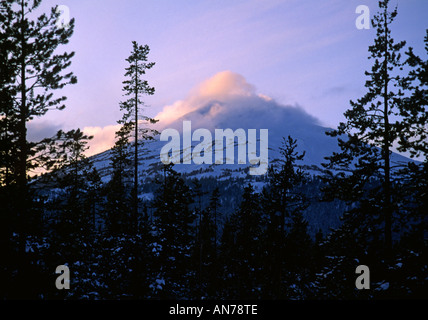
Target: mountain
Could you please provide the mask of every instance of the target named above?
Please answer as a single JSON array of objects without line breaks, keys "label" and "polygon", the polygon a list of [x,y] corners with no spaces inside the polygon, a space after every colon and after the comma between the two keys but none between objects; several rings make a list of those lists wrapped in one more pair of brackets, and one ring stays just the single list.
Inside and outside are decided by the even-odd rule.
[{"label": "mountain", "polygon": [[[197,129],[204,129],[211,141],[204,141],[215,148],[215,135],[216,129],[231,129],[236,133],[238,129],[242,129],[249,141],[249,129],[256,129],[257,137],[257,156],[261,151],[260,136],[261,130],[268,129],[268,164],[272,164],[279,156],[279,150],[283,137],[290,135],[293,139],[297,139],[298,151],[305,152],[304,160],[299,164],[309,173],[315,176],[322,172],[321,163],[326,162],[324,158],[339,150],[336,139],[325,134],[330,128],[323,127],[316,119],[297,106],[284,106],[267,97],[254,94],[244,94],[240,93],[211,97],[204,99],[195,107],[171,121],[165,123],[159,122],[158,131],[174,133],[178,137],[181,161],[189,146],[184,149],[183,142],[184,137],[183,125],[191,126],[191,131],[193,135]],[[212,164],[195,164],[193,159],[190,164],[176,164],[173,168],[187,180],[198,179],[203,182],[204,191],[208,194],[202,204],[208,203],[210,193],[215,186],[219,187],[222,198],[222,210],[225,216],[234,211],[240,203],[243,186],[251,182],[257,191],[261,191],[266,182],[266,175],[249,175],[250,164],[247,156],[245,164],[238,164],[238,156],[239,144],[237,139],[233,142],[234,152],[234,163],[226,164],[226,153],[227,143],[223,145],[223,164],[214,164],[215,158],[212,151]],[[162,141],[158,135],[154,141],[146,142],[139,148],[139,178],[140,182],[139,197],[143,200],[151,200],[156,186],[154,182],[155,175],[162,173],[161,150],[172,140]],[[309,231],[312,236],[321,229],[325,234],[331,228],[340,225],[340,217],[345,209],[345,205],[337,201],[330,203],[323,203],[315,201],[305,213],[305,217],[309,223]],[[104,182],[109,181],[111,172],[110,159],[111,152],[109,150],[91,157],[94,164],[100,173]],[[305,187],[305,192],[315,199],[319,193],[319,181],[313,181]],[[392,154],[392,163],[405,163],[411,160],[397,154]],[[190,144],[191,151],[198,146],[202,140],[195,138]]]},{"label": "mountain", "polygon": [[[167,125],[159,128],[160,132],[173,129],[179,136],[181,159],[188,149],[183,148],[183,123],[190,125],[193,135],[197,129],[206,129],[211,133],[212,143],[215,149],[215,136],[216,129],[230,129],[236,133],[238,129],[242,129],[249,141],[249,129],[256,129],[257,142],[256,147],[258,156],[261,148],[260,137],[261,129],[268,129],[268,164],[273,163],[279,156],[279,151],[283,138],[289,135],[297,140],[298,146],[297,150],[305,153],[304,160],[299,164],[306,167],[313,174],[319,174],[326,157],[339,150],[336,139],[326,135],[325,132],[332,129],[321,126],[316,119],[297,106],[283,106],[271,99],[255,95],[246,96],[237,95],[223,100],[210,100],[203,105],[171,122]],[[250,166],[248,156],[244,164],[238,164],[238,139],[234,140],[234,164],[226,164],[226,156],[227,140],[223,147],[223,164],[215,164],[214,150],[212,150],[212,164],[196,164],[192,160],[190,164],[176,164],[174,169],[188,177],[200,178],[208,176],[220,178],[226,175],[230,177],[246,177],[251,180],[248,170]],[[167,145],[169,141],[160,141],[159,135],[154,141],[146,142],[139,148],[140,177],[143,179],[154,175],[162,165],[161,158],[161,149]],[[109,181],[110,165],[110,150],[92,157],[94,164],[101,174],[104,181]],[[392,163],[407,163],[409,159],[397,154],[392,154]],[[196,139],[190,143],[192,150],[204,140]]]}]

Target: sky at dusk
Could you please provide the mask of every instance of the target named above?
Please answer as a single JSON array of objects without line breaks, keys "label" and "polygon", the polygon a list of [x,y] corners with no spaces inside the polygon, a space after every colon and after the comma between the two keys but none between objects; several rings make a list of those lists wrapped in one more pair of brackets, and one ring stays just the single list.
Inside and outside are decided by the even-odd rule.
[{"label": "sky at dusk", "polygon": [[[285,105],[298,105],[325,126],[334,127],[341,121],[351,99],[356,100],[366,92],[364,71],[369,69],[368,48],[373,42],[375,29],[361,30],[356,28],[355,21],[359,15],[355,11],[358,5],[369,6],[371,18],[377,10],[377,0],[307,0],[198,0],[67,0],[62,1],[44,0],[38,11],[48,12],[55,5],[66,5],[75,19],[75,29],[69,44],[59,50],[76,52],[69,69],[78,77],[78,83],[65,88],[57,93],[68,97],[65,111],[52,111],[30,125],[30,135],[39,138],[52,135],[59,129],[67,130],[79,127],[96,137],[92,154],[108,147],[114,137],[114,128],[122,113],[119,109],[119,101],[124,100],[122,90],[126,61],[132,48],[131,41],[150,46],[149,60],[156,63],[145,77],[156,90],[155,95],[145,97],[147,115],[172,120],[191,108],[194,102],[206,96],[224,96],[233,93],[258,95]],[[393,39],[406,40],[408,46],[414,47],[416,53],[424,57],[423,40],[428,24],[428,0],[391,0],[392,5],[398,4],[398,16],[392,27]]]}]

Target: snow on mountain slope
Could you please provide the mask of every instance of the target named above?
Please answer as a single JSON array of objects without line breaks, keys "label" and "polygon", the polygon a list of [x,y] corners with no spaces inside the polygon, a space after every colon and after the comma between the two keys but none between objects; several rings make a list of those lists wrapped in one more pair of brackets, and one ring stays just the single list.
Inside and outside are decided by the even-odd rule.
[{"label": "snow on mountain slope", "polygon": [[[248,129],[257,129],[257,137],[260,137],[260,129],[268,129],[269,164],[279,157],[279,150],[283,137],[291,136],[298,141],[298,151],[305,151],[305,159],[299,163],[300,165],[321,167],[321,163],[326,162],[325,157],[331,155],[333,151],[339,151],[336,139],[326,135],[325,131],[330,129],[321,126],[316,119],[297,106],[284,106],[277,103],[273,100],[255,95],[236,95],[221,101],[217,99],[208,101],[203,105],[168,124],[167,128],[174,129],[180,134],[181,152],[183,152],[183,121],[191,121],[191,133],[200,128],[208,129],[211,133],[213,141],[215,136],[215,129],[230,129],[234,131],[241,128],[248,134]],[[238,146],[237,139],[235,139],[235,151],[234,164],[225,164],[225,158],[222,164],[194,164],[178,164],[173,168],[179,172],[191,177],[213,176],[222,179],[230,177],[247,177],[249,165],[248,158],[245,164],[238,164],[237,154]],[[169,142],[160,141],[158,136],[154,141],[147,142],[139,148],[140,175],[141,179],[156,174],[162,166],[160,157],[161,149]],[[95,165],[100,172],[104,181],[109,180],[110,166],[110,150],[92,157]],[[393,153],[391,162],[407,162],[409,159]],[[197,140],[191,143],[192,149],[201,142]],[[257,144],[257,152],[260,153],[260,140]],[[224,158],[227,152],[223,150]],[[313,173],[317,173],[316,169]]]}]

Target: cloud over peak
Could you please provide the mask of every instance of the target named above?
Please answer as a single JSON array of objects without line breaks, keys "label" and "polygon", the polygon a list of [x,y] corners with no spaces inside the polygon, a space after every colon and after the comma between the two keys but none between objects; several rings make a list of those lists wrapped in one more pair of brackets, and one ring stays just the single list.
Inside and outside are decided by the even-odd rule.
[{"label": "cloud over peak", "polygon": [[241,75],[230,71],[223,71],[216,74],[195,87],[189,93],[186,99],[177,101],[171,105],[165,106],[163,110],[154,118],[159,119],[160,127],[164,127],[175,120],[187,114],[203,107],[211,101],[226,101],[240,97],[248,97],[255,96],[255,87],[247,82],[245,78]]},{"label": "cloud over peak", "polygon": [[247,82],[245,78],[241,75],[230,71],[223,71],[216,74],[212,77],[206,80],[197,87],[197,93],[200,98],[217,99],[221,100],[227,98],[238,96],[250,96],[255,94],[255,87]]},{"label": "cloud over peak", "polygon": [[[177,101],[170,105],[165,106],[162,111],[155,116],[159,121],[154,127],[160,131],[167,128],[174,128],[181,131],[183,119],[192,121],[192,128],[205,128],[211,130],[218,128],[243,128],[247,129],[254,128],[265,128],[279,136],[285,135],[289,131],[301,131],[308,126],[318,125],[318,120],[307,113],[298,106],[288,106],[280,104],[273,99],[263,94],[257,94],[255,86],[249,84],[242,75],[229,71],[222,71],[209,78],[193,88],[185,99]],[[114,133],[119,128],[118,124],[104,127],[84,127],[85,133],[94,135],[89,153],[94,154],[110,148],[114,143]]]},{"label": "cloud over peak", "polygon": [[224,126],[232,128],[259,128],[263,127],[268,128],[275,125],[280,127],[285,125],[290,126],[309,124],[318,124],[318,120],[308,114],[298,106],[288,106],[282,105],[266,95],[262,94],[257,94],[255,86],[249,84],[242,75],[229,71],[222,71],[207,79],[190,91],[186,99],[178,101],[164,108],[155,118],[159,120],[159,129],[171,127],[179,128],[182,120],[191,120],[195,127],[211,129]]}]

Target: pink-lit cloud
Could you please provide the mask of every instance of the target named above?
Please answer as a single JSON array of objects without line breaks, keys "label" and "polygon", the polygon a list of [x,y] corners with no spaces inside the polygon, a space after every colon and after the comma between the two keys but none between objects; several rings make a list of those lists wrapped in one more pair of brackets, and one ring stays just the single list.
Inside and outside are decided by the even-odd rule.
[{"label": "pink-lit cloud", "polygon": [[83,130],[84,133],[90,136],[93,136],[93,139],[89,143],[89,148],[86,152],[86,155],[89,156],[100,153],[109,149],[114,145],[115,141],[115,133],[120,127],[120,125],[111,125],[103,127],[95,126],[97,127],[84,127]]},{"label": "pink-lit cloud", "polygon": [[[247,82],[245,78],[241,75],[230,71],[221,71],[197,85],[190,91],[185,99],[177,101],[164,107],[161,112],[154,117],[159,120],[156,128],[161,130],[176,120],[187,114],[197,110],[211,101],[229,101],[235,98],[257,96],[255,92],[255,87]],[[115,132],[121,127],[117,125],[99,126],[88,126],[83,128],[84,133],[94,137],[89,143],[90,149],[85,153],[89,156],[102,152],[109,149],[114,145],[115,139]],[[214,117],[225,110],[219,105],[214,105],[209,112],[208,117]],[[258,96],[268,101],[270,98],[264,94]]]},{"label": "pink-lit cloud", "polygon": [[[207,79],[190,91],[186,99],[177,101],[170,105],[164,107],[162,111],[154,117],[159,120],[159,125],[162,129],[170,123],[186,114],[196,110],[210,101],[222,101],[229,100],[235,97],[247,97],[255,95],[255,87],[247,82],[245,78],[241,75],[230,71],[222,71]],[[213,108],[210,112],[221,112],[218,108]]]}]

